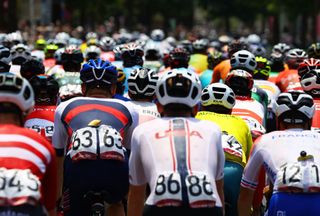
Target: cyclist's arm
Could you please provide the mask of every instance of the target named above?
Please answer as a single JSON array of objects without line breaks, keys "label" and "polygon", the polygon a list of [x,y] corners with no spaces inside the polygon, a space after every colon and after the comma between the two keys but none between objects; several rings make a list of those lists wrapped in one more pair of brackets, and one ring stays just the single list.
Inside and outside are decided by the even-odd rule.
[{"label": "cyclist's arm", "polygon": [[223,179],[219,179],[221,180],[218,180],[215,182],[216,184],[218,194],[221,200],[223,211],[223,215],[225,215],[224,206],[224,193],[223,189],[224,187],[224,183]]},{"label": "cyclist's arm", "polygon": [[139,186],[134,185],[130,185],[129,193],[128,198],[128,216],[141,216],[143,212],[144,202],[145,198],[146,184],[142,185],[137,185]]},{"label": "cyclist's arm", "polygon": [[223,182],[224,172],[225,156],[224,151],[222,147],[221,132],[219,132],[218,136],[217,151],[218,155],[217,156],[217,170],[215,178],[216,180],[216,185],[218,193],[219,196],[222,204],[223,211],[224,213],[224,195],[223,188],[224,180]]},{"label": "cyclist's arm", "polygon": [[251,211],[251,206],[254,195],[254,190],[247,188],[241,186],[240,189],[240,193],[238,199],[238,212],[239,216],[246,216],[250,215]]}]

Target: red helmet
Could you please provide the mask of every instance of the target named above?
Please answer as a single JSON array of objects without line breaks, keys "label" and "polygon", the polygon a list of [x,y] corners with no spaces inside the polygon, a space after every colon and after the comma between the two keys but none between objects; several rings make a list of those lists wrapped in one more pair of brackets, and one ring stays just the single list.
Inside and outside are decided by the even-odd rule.
[{"label": "red helmet", "polygon": [[227,77],[225,81],[225,84],[229,86],[234,92],[236,95],[237,96],[247,96],[251,95],[251,91],[253,87],[253,79],[252,75],[248,72],[244,70],[240,69],[234,69],[229,72]]},{"label": "red helmet", "polygon": [[298,69],[298,73],[300,77],[300,79],[303,75],[312,70],[319,69],[320,69],[320,61],[319,59],[309,58],[311,59],[306,59],[301,63],[299,65]]}]

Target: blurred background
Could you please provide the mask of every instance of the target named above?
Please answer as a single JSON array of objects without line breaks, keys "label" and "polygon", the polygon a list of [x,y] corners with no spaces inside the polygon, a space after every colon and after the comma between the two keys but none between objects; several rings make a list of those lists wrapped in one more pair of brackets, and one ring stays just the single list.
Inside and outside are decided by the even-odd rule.
[{"label": "blurred background", "polygon": [[100,34],[110,34],[124,28],[130,31],[138,30],[140,32],[148,33],[155,28],[161,28],[168,34],[180,39],[190,39],[194,37],[205,36],[210,39],[216,39],[220,34],[245,36],[251,33],[255,33],[260,35],[271,43],[283,42],[301,47],[307,46],[312,42],[320,40],[320,0],[314,0],[151,0],[23,0],[0,0],[0,32],[8,33],[18,30],[22,32],[29,42],[35,41],[40,34],[47,38],[59,32],[64,31],[76,36],[83,37],[87,31],[94,31]]}]

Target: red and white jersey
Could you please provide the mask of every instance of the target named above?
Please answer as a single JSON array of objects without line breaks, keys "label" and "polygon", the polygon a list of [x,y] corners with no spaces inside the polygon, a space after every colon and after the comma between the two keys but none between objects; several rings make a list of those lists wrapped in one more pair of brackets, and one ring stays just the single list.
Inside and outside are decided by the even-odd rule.
[{"label": "red and white jersey", "polygon": [[319,132],[320,132],[320,99],[314,99],[315,111],[313,116],[311,129],[316,131]]},{"label": "red and white jersey", "polygon": [[192,118],[159,118],[140,125],[133,132],[131,154],[129,162],[130,178],[131,185],[140,185],[148,183],[151,189],[151,193],[147,199],[146,204],[160,206],[176,206],[185,205],[193,207],[203,207],[222,206],[220,198],[217,191],[215,181],[223,178],[223,171],[225,158],[221,142],[221,132],[218,126],[211,122]]},{"label": "red and white jersey", "polygon": [[[0,200],[9,199],[11,198],[13,202],[9,202],[9,205],[14,205],[17,200],[25,199],[25,196],[33,195],[40,188],[41,199],[39,200],[45,205],[47,209],[54,209],[56,200],[57,180],[55,154],[51,144],[35,132],[31,130],[13,125],[0,125],[0,168],[1,166],[0,174],[2,179],[12,177],[11,185],[2,184],[3,189],[1,189]],[[17,191],[13,192],[11,187],[18,187]],[[7,197],[3,197],[3,193],[7,193]]]},{"label": "red and white jersey", "polygon": [[104,60],[104,61],[108,61],[112,62],[115,61],[115,56],[113,51],[108,51],[110,52],[102,52],[100,56],[100,58]]},{"label": "red and white jersey", "polygon": [[280,93],[280,90],[277,85],[274,84],[274,83],[267,80],[254,80],[254,85],[255,85],[262,89],[267,93],[268,97],[268,108],[271,108],[272,110],[273,104],[277,98]]},{"label": "red and white jersey", "polygon": [[300,155],[301,151],[305,151],[309,155],[313,155],[315,164],[320,165],[320,134],[313,131],[298,129],[291,129],[283,131],[277,131],[266,134],[260,137],[256,140],[248,162],[245,168],[240,186],[250,189],[255,190],[257,186],[260,168],[264,167],[268,177],[275,186],[276,187],[279,185],[275,185],[277,177],[281,173],[282,175],[280,179],[282,178],[284,183],[293,183],[289,180],[294,178],[295,182],[303,182],[299,180],[303,175],[298,172],[298,168],[289,169],[285,169],[283,174],[283,168],[287,165],[295,164],[298,160],[297,160]]},{"label": "red and white jersey", "polygon": [[155,104],[151,102],[145,102],[131,101],[131,104],[132,102],[134,108],[138,114],[139,116],[139,125],[144,122],[152,120],[161,117],[159,112],[158,111],[156,104]]},{"label": "red and white jersey", "polygon": [[34,107],[33,111],[27,116],[23,127],[31,129],[35,131],[44,137],[50,142],[51,142],[53,133],[54,131],[54,117],[56,106],[39,106],[39,105]]},{"label": "red and white jersey", "polygon": [[249,127],[251,131],[253,139],[265,133],[265,111],[263,105],[255,100],[252,99],[247,97],[236,97],[236,101],[235,105],[232,110],[232,114],[240,117],[245,120]]}]

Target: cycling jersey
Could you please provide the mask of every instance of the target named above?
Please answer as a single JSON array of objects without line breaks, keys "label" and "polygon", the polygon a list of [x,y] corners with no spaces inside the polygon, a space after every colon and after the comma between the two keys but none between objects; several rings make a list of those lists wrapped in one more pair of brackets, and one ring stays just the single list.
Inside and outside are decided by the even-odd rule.
[{"label": "cycling jersey", "polygon": [[144,61],[144,63],[143,67],[144,67],[154,70],[156,72],[158,72],[160,68],[162,65],[160,61],[146,61],[148,60]]},{"label": "cycling jersey", "polygon": [[0,125],[0,175],[3,180],[0,196],[1,202],[0,206],[5,205],[13,206],[27,204],[36,204],[35,201],[40,201],[49,211],[55,208],[57,185],[56,164],[54,151],[50,143],[33,131],[13,125]]},{"label": "cycling jersey", "polygon": [[[308,154],[313,155],[314,161],[310,167],[317,169],[320,163],[320,158],[319,154],[320,150],[320,134],[312,131],[297,129],[289,129],[284,131],[277,131],[266,134],[256,140],[251,156],[245,168],[241,183],[241,186],[253,190],[257,187],[259,171],[263,167],[265,168],[268,178],[274,186],[274,193],[277,193],[278,199],[273,201],[272,205],[278,208],[271,211],[283,210],[292,208],[291,204],[296,204],[296,202],[283,202],[282,195],[280,191],[284,192],[285,187],[293,192],[295,188],[302,189],[307,192],[308,186],[313,184],[318,185],[317,181],[312,180],[305,182],[306,178],[304,170],[309,171],[298,164],[297,160],[302,150]],[[319,195],[317,200],[313,200],[314,203],[303,204],[304,208],[319,202]],[[301,193],[301,190],[299,193],[295,193],[294,197],[298,197],[303,196],[305,192]],[[316,175],[315,180],[319,178],[319,172],[311,172]],[[286,214],[289,215],[301,215],[300,210],[294,214]],[[284,212],[282,215],[286,215]]]},{"label": "cycling jersey", "polygon": [[214,67],[213,71],[214,71],[212,78],[211,83],[215,83],[220,81],[220,79],[224,82],[227,76],[231,69],[230,59],[225,59],[227,60],[224,60]]},{"label": "cycling jersey", "polygon": [[298,72],[297,70],[292,69],[290,69],[280,72],[276,79],[276,84],[282,92],[286,92],[290,90],[303,90],[301,86],[299,77]]},{"label": "cycling jersey", "polygon": [[189,66],[193,68],[196,73],[199,74],[208,69],[208,66],[207,55],[201,54],[193,54],[190,56],[189,65]]},{"label": "cycling jersey", "polygon": [[102,52],[100,56],[100,58],[104,60],[104,61],[108,61],[111,62],[115,61],[115,56],[113,51],[108,51],[110,52]]},{"label": "cycling jersey", "polygon": [[203,89],[211,83],[212,76],[213,72],[213,70],[209,69],[208,69],[204,71],[199,75],[199,78],[202,86],[202,90]]},{"label": "cycling jersey", "polygon": [[56,79],[59,84],[60,87],[59,92],[59,96],[62,100],[66,100],[76,96],[81,96],[82,94],[81,84],[82,82],[80,79],[80,73],[78,72],[65,72],[62,74],[54,74],[54,78]]},{"label": "cycling jersey", "polygon": [[264,108],[261,103],[258,102],[248,97],[236,97],[236,102],[234,107],[232,111],[232,115],[233,114],[240,117],[245,120],[249,127],[252,135],[253,140],[254,139],[261,135],[265,133],[265,112]]},{"label": "cycling jersey", "polygon": [[279,75],[279,72],[272,72],[272,70],[269,74],[268,82],[269,81],[275,83],[278,75]]},{"label": "cycling jersey", "polygon": [[259,87],[259,88],[263,90],[267,93],[268,97],[268,108],[272,108],[274,102],[277,98],[280,93],[280,91],[279,89],[274,83],[267,80],[254,80],[254,85]]},{"label": "cycling jersey", "polygon": [[46,68],[50,68],[56,65],[56,60],[53,58],[47,58],[49,59],[45,59],[43,63],[45,67]]},{"label": "cycling jersey", "polygon": [[249,128],[246,123],[243,119],[235,115],[219,114],[212,112],[205,111],[201,111],[197,113],[196,118],[198,119],[211,121],[217,124],[221,128],[222,132],[222,143],[225,153],[226,160],[238,163],[244,167],[248,159],[252,144],[252,139],[251,134]]},{"label": "cycling jersey", "polygon": [[57,106],[42,106],[36,105],[33,110],[26,118],[24,125],[24,127],[31,129],[35,131],[44,137],[51,143],[54,130],[54,115],[56,107]]},{"label": "cycling jersey", "polygon": [[314,131],[320,132],[320,99],[314,99],[315,111],[312,119],[312,123],[311,130],[316,130]]},{"label": "cycling jersey", "polygon": [[[163,118],[153,120],[140,125],[136,128],[132,137],[132,149],[129,163],[130,171],[130,183],[133,185],[142,185],[148,183],[152,191],[146,201],[146,205],[162,207],[169,206],[186,206],[194,208],[217,207],[223,207],[217,191],[215,181],[223,178],[224,155],[221,143],[221,133],[219,127],[208,121],[202,121],[192,118]],[[197,186],[197,191],[193,188]]]},{"label": "cycling jersey", "polygon": [[151,102],[145,102],[131,101],[131,104],[132,102],[134,108],[138,114],[139,116],[139,125],[144,122],[152,120],[156,118],[160,118],[160,115],[157,108],[156,104]]}]

